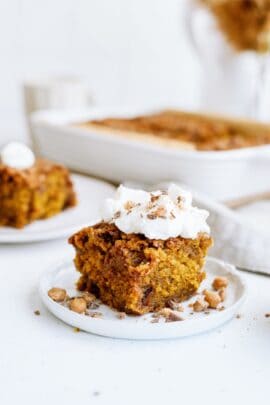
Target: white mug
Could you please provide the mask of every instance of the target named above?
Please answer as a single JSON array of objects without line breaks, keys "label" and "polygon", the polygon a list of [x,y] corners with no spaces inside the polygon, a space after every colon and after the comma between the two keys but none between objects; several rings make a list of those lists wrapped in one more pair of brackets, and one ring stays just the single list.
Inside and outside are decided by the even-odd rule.
[{"label": "white mug", "polygon": [[39,79],[25,82],[23,86],[24,105],[24,109],[28,126],[33,149],[35,150],[35,143],[32,134],[29,116],[34,112],[41,110],[47,110],[58,109],[56,110],[84,109],[92,104],[92,99],[89,95],[88,89],[85,83],[80,79],[72,77],[52,77],[54,78]]},{"label": "white mug", "polygon": [[56,109],[74,109],[85,108],[91,104],[92,104],[92,100],[89,95],[88,89],[84,82],[77,78],[69,77],[53,77],[55,78],[50,78],[25,82],[23,86],[25,110],[27,117],[34,111]]}]

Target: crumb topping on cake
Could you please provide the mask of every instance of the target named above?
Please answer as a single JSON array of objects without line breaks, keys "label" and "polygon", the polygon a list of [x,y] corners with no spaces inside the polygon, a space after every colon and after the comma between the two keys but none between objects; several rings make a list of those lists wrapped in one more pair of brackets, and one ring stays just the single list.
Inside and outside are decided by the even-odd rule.
[{"label": "crumb topping on cake", "polygon": [[[141,115],[128,118],[109,118],[101,120],[96,120],[78,124],[84,128],[97,129],[109,133],[123,136],[127,139],[134,139],[152,142],[176,148],[178,147],[186,149],[205,151],[222,151],[242,148],[253,147],[270,143],[270,136],[269,129],[265,126],[254,126],[238,121],[210,117],[203,115],[170,110],[164,110],[156,113]],[[235,26],[239,26],[237,18]],[[226,3],[235,3],[231,1]]]}]

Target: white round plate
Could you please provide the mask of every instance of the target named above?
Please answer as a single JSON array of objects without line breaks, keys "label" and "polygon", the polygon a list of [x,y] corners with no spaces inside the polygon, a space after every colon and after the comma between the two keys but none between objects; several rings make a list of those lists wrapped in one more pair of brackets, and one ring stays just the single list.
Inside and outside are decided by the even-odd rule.
[{"label": "white round plate", "polygon": [[191,314],[192,310],[188,305],[196,299],[194,297],[183,303],[184,311],[178,314],[185,320],[174,322],[168,322],[150,323],[153,318],[151,314],[140,316],[127,316],[123,319],[117,318],[117,311],[111,309],[105,305],[100,305],[97,311],[102,313],[102,318],[92,318],[86,315],[78,314],[59,304],[50,299],[47,293],[50,288],[55,287],[60,287],[65,288],[70,296],[76,295],[75,283],[79,276],[71,262],[61,263],[49,268],[43,275],[40,281],[40,295],[43,302],[49,310],[55,316],[71,326],[80,328],[82,330],[99,335],[116,338],[131,339],[162,339],[183,337],[205,332],[219,326],[234,317],[243,301],[246,294],[246,286],[236,269],[232,266],[214,258],[208,258],[205,269],[207,274],[206,280],[202,283],[199,292],[206,288],[210,288],[212,281],[216,276],[226,276],[229,280],[229,284],[227,288],[227,296],[224,302],[225,309],[221,311],[211,310],[206,315],[204,312]]},{"label": "white round plate", "polygon": [[17,243],[34,242],[67,237],[84,226],[93,223],[98,220],[100,205],[105,198],[111,196],[115,189],[113,186],[105,182],[85,176],[74,174],[71,176],[78,199],[78,205],[75,207],[69,208],[58,214],[48,219],[42,220],[38,220],[21,229],[17,229],[9,227],[0,227],[0,243]]}]

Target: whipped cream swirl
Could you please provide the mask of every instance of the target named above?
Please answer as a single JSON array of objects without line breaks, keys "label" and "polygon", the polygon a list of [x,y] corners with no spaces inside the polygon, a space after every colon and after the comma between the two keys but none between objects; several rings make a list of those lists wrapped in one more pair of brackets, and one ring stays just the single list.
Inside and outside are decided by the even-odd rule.
[{"label": "whipped cream swirl", "polygon": [[0,150],[0,163],[16,169],[25,169],[29,168],[33,166],[35,162],[35,157],[31,149],[24,144],[19,142],[11,142],[6,145]]},{"label": "whipped cream swirl", "polygon": [[209,214],[207,211],[192,206],[192,194],[176,185],[171,184],[167,191],[159,191],[149,192],[127,188],[121,185],[116,192],[115,198],[110,198],[105,201],[102,212],[102,219],[107,222],[114,223],[122,232],[129,233],[139,233],[144,235],[150,239],[160,239],[165,240],[171,237],[180,237],[195,239],[199,233],[211,233],[206,221]]}]

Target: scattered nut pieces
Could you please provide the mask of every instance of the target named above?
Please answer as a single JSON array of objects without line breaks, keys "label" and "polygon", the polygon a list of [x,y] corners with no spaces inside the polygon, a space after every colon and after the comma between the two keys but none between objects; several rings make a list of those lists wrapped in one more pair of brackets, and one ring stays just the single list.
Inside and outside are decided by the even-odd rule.
[{"label": "scattered nut pieces", "polygon": [[124,312],[118,312],[116,316],[117,316],[117,318],[121,320],[125,318],[126,317],[126,313]]},{"label": "scattered nut pieces", "polygon": [[77,333],[78,332],[80,332],[80,328],[76,327],[75,328],[74,326],[73,331]]},{"label": "scattered nut pieces", "polygon": [[151,220],[153,220],[159,218],[166,219],[167,217],[167,212],[165,207],[161,206],[156,209],[157,210],[150,212],[152,213],[147,214],[147,218]]},{"label": "scattered nut pieces", "polygon": [[102,318],[103,316],[104,315],[100,312],[89,312],[88,315],[89,316],[93,318]]},{"label": "scattered nut pieces", "polygon": [[159,199],[161,195],[155,195],[151,193],[151,198],[150,199],[152,203],[156,202],[158,199],[159,201]]},{"label": "scattered nut pieces", "polygon": [[155,318],[150,321],[152,323],[158,323],[160,319],[159,318]]},{"label": "scattered nut pieces", "polygon": [[270,317],[270,313],[266,313],[265,316],[267,318],[269,318]]},{"label": "scattered nut pieces", "polygon": [[228,279],[225,277],[220,277],[222,276],[218,277],[217,277],[213,280],[212,285],[213,289],[217,291],[223,288],[226,288],[228,285]]},{"label": "scattered nut pieces", "polygon": [[89,306],[96,300],[96,299],[95,295],[88,292],[83,292],[81,296],[85,301],[88,307]]},{"label": "scattered nut pieces", "polygon": [[63,302],[65,299],[67,294],[65,289],[60,288],[56,287],[52,287],[48,292],[48,295],[53,301],[58,302]]},{"label": "scattered nut pieces", "polygon": [[171,309],[179,312],[183,312],[184,310],[184,309],[181,303],[177,302],[173,300],[170,300],[168,303],[168,305]]},{"label": "scattered nut pieces", "polygon": [[218,290],[218,293],[222,302],[226,299],[226,289],[227,288],[223,287],[222,288]]},{"label": "scattered nut pieces", "polygon": [[112,218],[117,219],[121,216],[121,211],[117,211],[114,215],[115,216]]},{"label": "scattered nut pieces", "polygon": [[213,309],[217,309],[218,305],[221,303],[221,299],[218,292],[211,291],[207,290],[204,290],[203,293],[205,301],[209,304],[209,307]]},{"label": "scattered nut pieces", "polygon": [[236,317],[236,319],[239,319],[243,316],[241,314],[237,314]]},{"label": "scattered nut pieces", "polygon": [[204,300],[203,298],[199,298],[193,303],[189,305],[192,308],[194,312],[200,312],[204,311],[209,307],[209,303]]},{"label": "scattered nut pieces", "polygon": [[89,292],[82,292],[79,296],[69,297],[65,289],[54,287],[47,292],[51,299],[63,306],[68,308],[73,311],[78,313],[88,315],[94,317],[98,317],[97,313],[91,312],[87,313],[88,310],[93,310],[99,308],[100,305],[95,295]]},{"label": "scattered nut pieces", "polygon": [[40,315],[40,311],[39,310],[35,310],[34,313],[35,315],[39,316]]},{"label": "scattered nut pieces", "polygon": [[72,298],[69,302],[69,306],[70,310],[74,311],[74,312],[82,314],[83,312],[84,314],[87,308],[87,304],[83,297],[76,297],[74,298]]},{"label": "scattered nut pieces", "polygon": [[165,318],[165,322],[172,322],[179,321],[183,321],[183,318],[178,315],[177,313],[172,310],[168,308],[163,308],[163,309],[159,311],[155,314],[154,313],[153,317],[158,318],[162,317]]},{"label": "scattered nut pieces", "polygon": [[97,309],[101,306],[96,302],[92,302],[92,303],[88,305],[88,309],[93,309],[91,310]]}]

